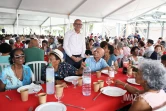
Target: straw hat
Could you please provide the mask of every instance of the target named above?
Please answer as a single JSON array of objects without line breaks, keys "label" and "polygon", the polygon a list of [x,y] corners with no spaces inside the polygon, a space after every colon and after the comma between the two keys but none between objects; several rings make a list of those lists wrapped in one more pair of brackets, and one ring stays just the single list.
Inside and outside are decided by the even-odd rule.
[{"label": "straw hat", "polygon": [[60,58],[61,62],[63,62],[63,54],[60,50],[56,49],[54,50],[53,50],[50,52],[56,55]]}]

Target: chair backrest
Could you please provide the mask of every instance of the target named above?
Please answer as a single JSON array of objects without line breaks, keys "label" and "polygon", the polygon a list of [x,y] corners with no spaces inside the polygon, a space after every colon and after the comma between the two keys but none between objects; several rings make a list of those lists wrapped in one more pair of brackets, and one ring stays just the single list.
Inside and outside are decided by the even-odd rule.
[{"label": "chair backrest", "polygon": [[2,70],[6,67],[10,65],[9,63],[0,63],[0,72],[2,72]]},{"label": "chair backrest", "polygon": [[24,65],[32,65],[32,70],[35,76],[35,81],[41,81],[41,70],[42,64],[48,65],[47,64],[47,62],[45,61],[32,61],[34,62],[29,62]]}]

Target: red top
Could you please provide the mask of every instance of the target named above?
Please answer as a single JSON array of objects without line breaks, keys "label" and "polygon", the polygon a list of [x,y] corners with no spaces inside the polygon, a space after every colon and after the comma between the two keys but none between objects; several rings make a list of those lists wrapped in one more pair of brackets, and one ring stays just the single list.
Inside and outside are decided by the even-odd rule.
[{"label": "red top", "polygon": [[164,51],[163,54],[164,56],[166,53],[166,51]]},{"label": "red top", "polygon": [[[114,111],[132,102],[130,101],[123,101],[123,96],[119,97],[112,97],[101,94],[94,102],[93,99],[99,92],[97,92],[97,93],[93,91],[93,85],[92,88],[91,95],[89,96],[83,96],[82,93],[82,88],[81,86],[77,86],[75,90],[75,87],[74,89],[72,84],[68,84],[68,88],[64,88],[64,95],[61,101],[67,104],[70,104],[83,107],[86,108],[86,111]],[[28,101],[24,102],[21,101],[21,99],[20,94],[16,91],[18,90],[11,90],[13,91],[0,92],[0,111],[29,111],[27,110],[31,107],[33,107],[33,111],[34,111],[37,106],[39,105],[38,99],[39,98],[34,95],[36,94],[30,94],[28,98]],[[115,79],[119,79],[126,82],[127,76],[122,74],[122,70],[120,68],[120,71],[115,75]],[[57,99],[53,96],[55,95],[47,95],[47,102],[57,102]],[[82,111],[79,109],[68,106],[67,107],[67,111]],[[93,74],[92,77],[92,83],[97,81],[98,80],[95,74]],[[104,80],[105,82],[107,76],[106,74],[102,74],[102,75],[100,78],[100,80]],[[11,101],[6,98],[5,95],[7,95],[12,99]],[[42,85],[44,89],[45,92],[46,90],[46,84]],[[138,88],[142,88],[140,86],[132,85]],[[104,81],[104,85],[107,86],[107,85]],[[113,84],[112,84],[113,86],[115,85]],[[123,88],[122,86],[121,88]]]},{"label": "red top", "polygon": [[18,43],[20,44],[16,43],[13,45],[17,48],[23,48],[24,46],[24,44],[22,43]]}]

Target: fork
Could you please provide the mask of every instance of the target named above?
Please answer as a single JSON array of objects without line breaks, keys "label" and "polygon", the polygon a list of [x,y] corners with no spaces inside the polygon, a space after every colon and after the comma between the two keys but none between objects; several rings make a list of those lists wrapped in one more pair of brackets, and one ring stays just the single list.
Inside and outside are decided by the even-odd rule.
[{"label": "fork", "polygon": [[13,100],[7,95],[5,95],[6,98],[10,100]]},{"label": "fork", "polygon": [[85,110],[85,108],[83,107],[78,106],[70,104],[63,103],[64,105],[69,106],[83,110]]},{"label": "fork", "polygon": [[98,94],[98,95],[93,98],[93,101],[95,101],[101,94],[104,90],[103,90],[99,93]]},{"label": "fork", "polygon": [[29,111],[33,111],[33,107],[31,107],[27,110]]}]

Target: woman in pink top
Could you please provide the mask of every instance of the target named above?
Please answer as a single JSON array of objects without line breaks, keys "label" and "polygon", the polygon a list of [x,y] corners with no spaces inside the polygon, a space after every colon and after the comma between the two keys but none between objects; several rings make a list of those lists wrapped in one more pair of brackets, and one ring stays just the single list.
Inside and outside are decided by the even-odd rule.
[{"label": "woman in pink top", "polygon": [[128,47],[128,43],[126,42],[124,42],[123,53],[124,56],[130,56],[130,51],[132,50]]},{"label": "woman in pink top", "polygon": [[138,95],[128,111],[154,111],[164,106],[166,106],[166,94],[163,89],[165,88],[166,84],[166,70],[164,66],[160,62],[152,60],[145,60],[140,64],[138,72],[136,74],[136,82],[140,84],[143,88],[143,90],[139,90],[136,88],[132,86],[127,83],[121,82],[123,81],[117,80],[115,82],[116,84],[123,85],[125,89],[129,92],[133,94],[139,94],[139,97]]}]

